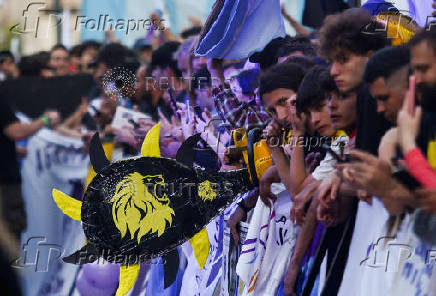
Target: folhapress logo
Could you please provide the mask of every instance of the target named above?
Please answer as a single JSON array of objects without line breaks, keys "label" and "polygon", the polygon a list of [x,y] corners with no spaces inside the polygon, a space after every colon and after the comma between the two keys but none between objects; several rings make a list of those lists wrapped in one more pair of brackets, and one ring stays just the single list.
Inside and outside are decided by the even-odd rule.
[{"label": "folhapress logo", "polygon": [[[11,27],[10,30],[12,33],[19,34],[29,34],[33,33],[35,38],[41,37],[48,38],[51,28],[55,27],[61,24],[63,20],[63,16],[61,11],[53,10],[49,9],[45,9],[46,5],[44,2],[33,2],[28,4],[26,8],[22,11],[23,22],[22,24],[18,23]],[[43,26],[41,24],[41,16],[44,16],[48,17],[47,25]]]},{"label": "folhapress logo", "polygon": [[11,266],[15,268],[25,268],[34,267],[36,272],[47,272],[50,264],[58,260],[62,257],[64,253],[64,249],[60,245],[47,243],[46,238],[42,237],[30,237],[27,241],[23,246],[21,256],[12,262]]},{"label": "folhapress logo", "polygon": [[[107,31],[107,30],[124,32],[127,36],[131,32],[157,30],[161,31],[167,29],[164,25],[165,19],[137,18],[114,18],[107,14],[101,14],[97,17],[90,17],[82,15],[76,16],[75,26],[70,29],[73,31],[81,30],[98,31]],[[63,11],[60,10],[46,9],[46,2],[30,2],[22,13],[22,23],[15,24],[8,30],[15,34],[34,34],[34,38],[48,38],[50,30],[62,24],[64,18]]]}]

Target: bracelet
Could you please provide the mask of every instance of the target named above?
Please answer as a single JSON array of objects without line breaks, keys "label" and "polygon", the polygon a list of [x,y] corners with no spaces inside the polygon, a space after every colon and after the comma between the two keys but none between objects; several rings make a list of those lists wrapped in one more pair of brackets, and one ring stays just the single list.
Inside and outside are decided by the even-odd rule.
[{"label": "bracelet", "polygon": [[47,117],[43,115],[43,116],[40,117],[40,118],[44,123],[46,126],[50,126],[50,119]]},{"label": "bracelet", "polygon": [[240,208],[247,214],[251,209],[247,207],[244,203],[244,200],[243,199],[237,203]]}]

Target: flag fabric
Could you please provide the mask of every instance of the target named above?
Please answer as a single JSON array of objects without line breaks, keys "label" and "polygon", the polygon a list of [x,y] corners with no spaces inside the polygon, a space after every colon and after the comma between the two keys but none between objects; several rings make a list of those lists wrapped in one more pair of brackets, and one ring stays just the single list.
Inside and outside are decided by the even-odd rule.
[{"label": "flag fabric", "polygon": [[281,285],[296,244],[297,234],[299,229],[290,219],[290,210],[292,203],[288,193],[283,184],[273,184],[272,188],[272,192],[277,195],[277,199],[271,208],[268,207],[259,199],[254,210],[238,262],[236,269],[238,275],[245,285],[242,295],[246,296],[253,295],[276,296]]},{"label": "flag fabric", "polygon": [[70,254],[77,249],[83,246],[85,239],[80,222],[68,218],[58,209],[51,196],[52,188],[59,188],[77,198],[81,198],[83,191],[83,182],[88,171],[89,163],[89,156],[83,153],[81,140],[63,136],[51,130],[44,128],[29,139],[27,145],[28,155],[23,161],[21,169],[22,179],[22,192],[25,203],[27,219],[27,229],[22,235],[22,254],[16,264],[19,268],[19,273],[24,291],[23,295],[68,295],[74,283],[76,273],[78,266],[64,263],[60,257]]},{"label": "flag fabric", "polygon": [[284,37],[286,33],[283,20],[281,13],[279,0],[229,0],[224,2],[222,9],[218,16],[200,42],[195,55],[211,58],[238,59],[245,58],[256,52],[260,51],[273,39],[279,37]]}]

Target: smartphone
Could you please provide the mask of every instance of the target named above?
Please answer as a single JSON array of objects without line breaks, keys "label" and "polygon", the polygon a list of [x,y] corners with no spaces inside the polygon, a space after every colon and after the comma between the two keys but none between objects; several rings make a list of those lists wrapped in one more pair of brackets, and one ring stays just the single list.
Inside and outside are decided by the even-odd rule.
[{"label": "smartphone", "polygon": [[338,163],[342,163],[351,162],[355,160],[351,155],[347,154],[346,154],[342,156],[338,155],[336,152],[331,149],[331,147],[326,144],[322,144],[319,148],[323,151],[331,155]]},{"label": "smartphone", "polygon": [[412,74],[409,78],[409,93],[407,105],[407,109],[410,116],[413,116],[414,114],[415,102],[415,81],[415,76],[413,75]]}]

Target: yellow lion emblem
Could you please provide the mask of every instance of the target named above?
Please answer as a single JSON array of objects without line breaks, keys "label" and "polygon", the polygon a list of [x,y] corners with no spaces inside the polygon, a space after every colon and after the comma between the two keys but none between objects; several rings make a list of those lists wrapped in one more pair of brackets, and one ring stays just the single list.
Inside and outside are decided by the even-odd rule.
[{"label": "yellow lion emblem", "polygon": [[128,229],[133,240],[137,230],[138,232],[136,237],[139,245],[142,236],[150,232],[153,233],[157,232],[158,237],[162,235],[166,227],[167,221],[171,227],[174,211],[169,205],[169,200],[166,193],[158,194],[157,190],[157,186],[164,186],[164,180],[162,175],[150,175],[144,176],[137,172],[135,172],[126,176],[117,184],[114,195],[110,201],[112,203],[112,212],[113,220],[117,228],[121,233],[121,237],[125,237]]},{"label": "yellow lion emblem", "polygon": [[217,184],[216,183],[212,183],[208,180],[204,181],[198,185],[198,194],[200,198],[204,201],[210,201],[214,200],[217,196],[216,188]]}]

